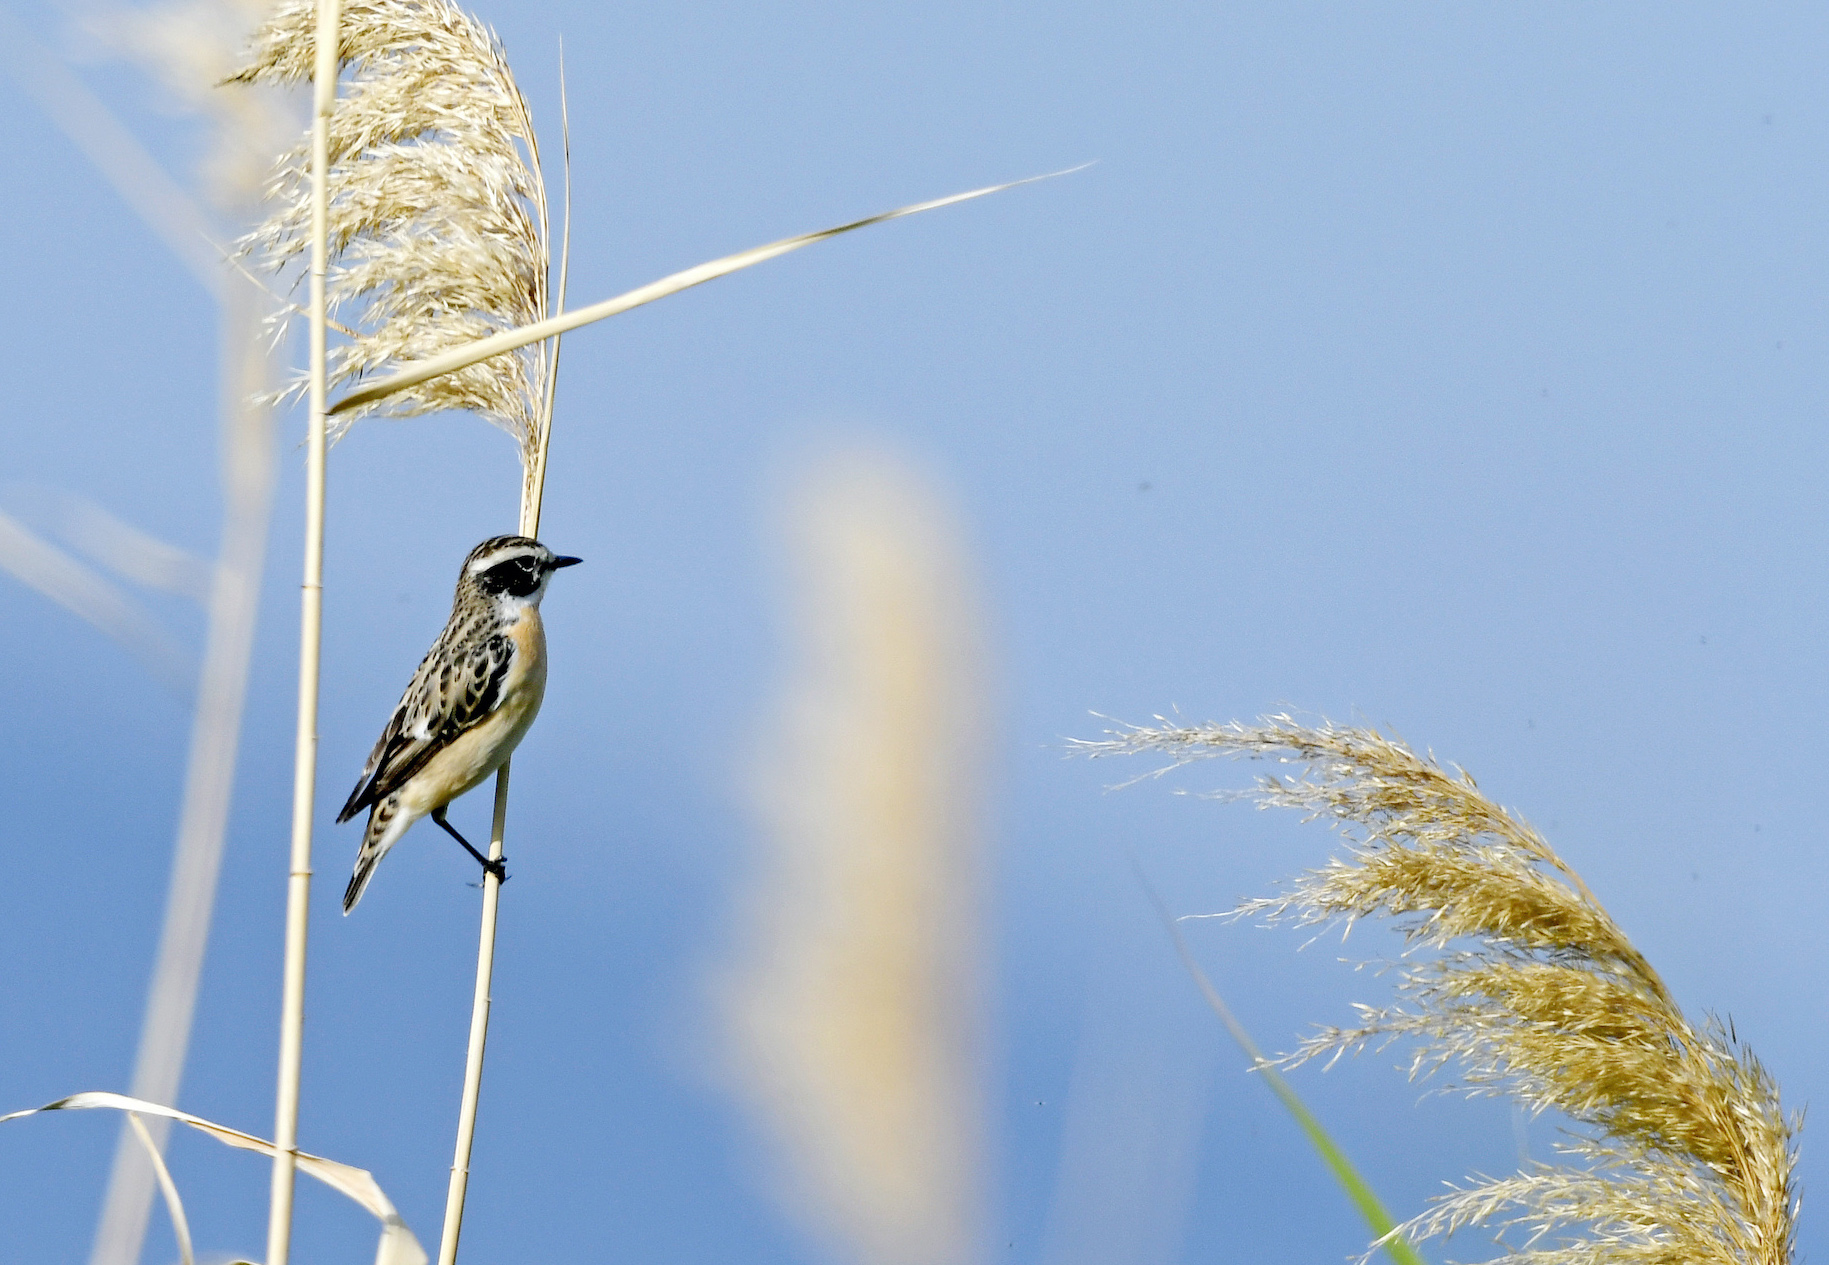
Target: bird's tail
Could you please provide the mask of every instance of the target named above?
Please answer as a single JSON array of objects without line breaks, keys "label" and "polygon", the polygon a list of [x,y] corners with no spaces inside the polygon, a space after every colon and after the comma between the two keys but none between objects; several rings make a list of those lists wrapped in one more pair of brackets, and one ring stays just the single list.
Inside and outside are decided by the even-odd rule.
[{"label": "bird's tail", "polygon": [[360,900],[380,862],[404,829],[396,828],[400,810],[398,796],[394,794],[372,806],[364,837],[343,900],[343,914],[348,915]]}]

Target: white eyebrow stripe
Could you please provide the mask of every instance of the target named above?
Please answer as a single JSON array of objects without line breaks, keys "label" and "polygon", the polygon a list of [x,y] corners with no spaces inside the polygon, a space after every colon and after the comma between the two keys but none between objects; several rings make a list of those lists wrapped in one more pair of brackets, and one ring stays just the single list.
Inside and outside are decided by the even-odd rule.
[{"label": "white eyebrow stripe", "polygon": [[524,546],[517,546],[486,555],[471,564],[469,570],[472,575],[479,575],[505,563],[525,559],[541,560],[540,551]]}]

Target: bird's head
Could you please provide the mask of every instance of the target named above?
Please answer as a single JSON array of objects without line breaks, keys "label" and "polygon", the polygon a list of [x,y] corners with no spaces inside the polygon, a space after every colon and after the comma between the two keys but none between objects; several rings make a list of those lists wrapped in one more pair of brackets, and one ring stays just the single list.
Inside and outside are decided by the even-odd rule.
[{"label": "bird's head", "polygon": [[580,558],[556,555],[537,540],[521,536],[501,536],[481,542],[466,558],[459,580],[459,595],[468,590],[490,601],[510,605],[538,605],[554,571],[582,562]]}]

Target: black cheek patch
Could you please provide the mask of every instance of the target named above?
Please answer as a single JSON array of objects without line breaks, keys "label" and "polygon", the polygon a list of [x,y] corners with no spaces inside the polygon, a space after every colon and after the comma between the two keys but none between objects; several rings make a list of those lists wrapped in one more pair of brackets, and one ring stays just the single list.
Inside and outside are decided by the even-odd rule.
[{"label": "black cheek patch", "polygon": [[529,556],[502,562],[488,569],[478,577],[478,582],[483,591],[492,595],[504,593],[518,597],[529,596],[539,588],[541,569],[537,561]]}]

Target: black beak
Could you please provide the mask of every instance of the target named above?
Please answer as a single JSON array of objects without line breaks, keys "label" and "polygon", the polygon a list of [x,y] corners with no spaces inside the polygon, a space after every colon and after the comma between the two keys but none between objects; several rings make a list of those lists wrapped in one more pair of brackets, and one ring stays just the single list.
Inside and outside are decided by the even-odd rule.
[{"label": "black beak", "polygon": [[555,570],[576,565],[582,562],[582,558],[570,556],[557,556],[551,564],[551,569]]}]

